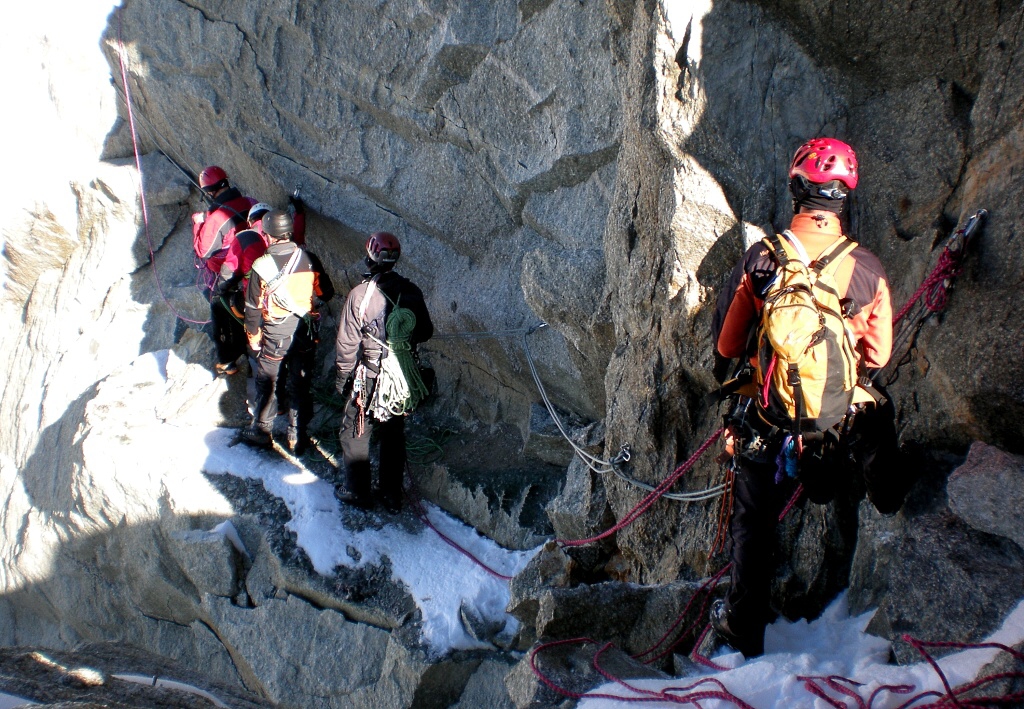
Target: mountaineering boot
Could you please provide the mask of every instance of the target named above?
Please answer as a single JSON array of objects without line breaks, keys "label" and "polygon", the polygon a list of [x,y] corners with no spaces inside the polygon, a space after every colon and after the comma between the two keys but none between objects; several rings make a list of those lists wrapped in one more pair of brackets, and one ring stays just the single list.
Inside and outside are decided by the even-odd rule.
[{"label": "mountaineering boot", "polygon": [[255,425],[251,425],[241,431],[240,435],[243,442],[262,447],[269,447],[272,442],[272,438],[270,432],[262,429]]},{"label": "mountaineering boot", "polygon": [[308,451],[311,445],[309,437],[302,433],[296,431],[288,430],[288,442],[289,450],[296,456],[302,456]]},{"label": "mountaineering boot", "polygon": [[402,508],[402,497],[401,493],[393,494],[384,493],[379,496],[379,503],[391,514],[397,514],[401,512]]},{"label": "mountaineering boot", "polygon": [[224,362],[226,363],[217,362],[214,367],[216,374],[220,376],[230,376],[238,372],[239,368],[236,362]]},{"label": "mountaineering boot", "polygon": [[373,506],[372,499],[368,496],[355,493],[349,490],[344,484],[335,486],[335,497],[341,502],[367,511],[372,510]]},{"label": "mountaineering boot", "polygon": [[371,510],[373,506],[373,500],[369,490],[368,469],[366,476],[360,475],[355,475],[343,465],[338,469],[336,478],[340,478],[342,482],[335,485],[335,497],[342,502],[366,510]]},{"label": "mountaineering boot", "polygon": [[714,631],[722,641],[741,653],[747,658],[755,657],[763,654],[763,634],[760,642],[736,633],[730,625],[730,615],[729,610],[724,600],[716,600],[712,605],[710,613],[710,621]]}]

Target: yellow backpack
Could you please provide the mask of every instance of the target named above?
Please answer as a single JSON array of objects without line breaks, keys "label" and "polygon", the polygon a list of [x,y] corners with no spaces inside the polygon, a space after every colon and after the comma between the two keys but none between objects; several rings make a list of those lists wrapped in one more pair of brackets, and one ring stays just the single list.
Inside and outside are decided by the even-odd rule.
[{"label": "yellow backpack", "polygon": [[835,273],[841,261],[858,246],[844,236],[810,264],[797,237],[787,233],[762,239],[778,263],[776,275],[766,294],[757,335],[757,407],[768,423],[793,432],[795,439],[804,433],[825,431],[841,421],[852,403],[858,379],[855,341],[845,322],[835,279]]}]

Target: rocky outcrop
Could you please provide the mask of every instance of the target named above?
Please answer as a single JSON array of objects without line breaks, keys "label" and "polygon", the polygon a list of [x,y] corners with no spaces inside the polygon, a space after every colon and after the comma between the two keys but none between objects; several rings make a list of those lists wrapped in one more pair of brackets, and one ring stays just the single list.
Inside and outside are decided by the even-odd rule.
[{"label": "rocky outcrop", "polygon": [[[404,242],[402,269],[423,287],[440,336],[424,350],[443,382],[433,420],[493,439],[503,466],[444,461],[421,478],[425,494],[511,546],[527,547],[552,531],[561,538],[589,537],[624,516],[647,492],[622,478],[589,470],[539,428],[531,365],[588,450],[607,461],[629,443],[628,477],[655,486],[718,428],[719,412],[703,403],[713,383],[708,326],[718,288],[746,245],[787,223],[786,164],[795,146],[814,133],[839,134],[858,148],[863,176],[848,213],[850,231],[883,259],[900,306],[934,265],[937,243],[978,207],[991,215],[942,316],[923,323],[893,387],[904,440],[960,457],[971,441],[1021,454],[1021,327],[1015,314],[1023,255],[1013,240],[1020,230],[1023,76],[1018,36],[1024,9],[999,3],[830,3],[501,1],[493,3],[331,4],[130,3],[64,31],[38,21],[11,40],[25,58],[15,156],[38,168],[4,193],[0,430],[0,491],[3,501],[2,589],[7,643],[66,645],[118,635],[96,618],[123,620],[157,653],[203,660],[217,676],[289,692],[273,658],[225,649],[244,642],[242,621],[273,614],[364,637],[369,655],[404,667],[381,696],[365,691],[360,701],[413,701],[419,690],[453,703],[478,658],[450,670],[455,684],[437,689],[436,669],[390,632],[409,620],[401,593],[382,590],[380,604],[354,602],[277,559],[287,548],[270,544],[249,563],[208,530],[231,514],[221,497],[199,504],[173,484],[87,462],[89,408],[104,405],[99,382],[143,353],[172,348],[181,362],[209,365],[206,305],[195,288],[187,216],[203,204],[184,174],[217,162],[246,193],[279,205],[297,187],[310,208],[309,239],[343,292],[358,279],[363,237],[378,228],[394,231]],[[920,622],[956,637],[975,636],[1010,600],[986,569],[1017,579],[1021,538],[1014,516],[993,512],[1021,488],[1011,465],[980,444],[945,490],[946,461],[923,458],[919,504],[890,519],[856,508],[856,491],[828,508],[798,507],[779,534],[793,553],[776,586],[779,604],[790,614],[811,613],[849,581],[864,605],[883,606],[879,630],[894,633]],[[702,574],[717,531],[716,502],[662,502],[604,546],[573,553],[567,588],[582,578],[665,584]],[[243,393],[237,384],[221,389],[184,386],[164,398],[168,422],[202,414],[209,426],[240,423]],[[678,486],[701,491],[718,483],[722,472],[706,457]],[[923,550],[938,557],[950,583],[921,592]],[[321,353],[319,380],[330,387],[329,352]],[[324,340],[330,341],[338,305],[324,314]],[[927,613],[953,608],[962,620],[950,624]],[[969,593],[971,583],[990,589],[984,605]],[[477,686],[504,661],[476,668]],[[296,652],[310,649],[299,636],[281,640]],[[542,464],[522,464],[523,450]]]}]

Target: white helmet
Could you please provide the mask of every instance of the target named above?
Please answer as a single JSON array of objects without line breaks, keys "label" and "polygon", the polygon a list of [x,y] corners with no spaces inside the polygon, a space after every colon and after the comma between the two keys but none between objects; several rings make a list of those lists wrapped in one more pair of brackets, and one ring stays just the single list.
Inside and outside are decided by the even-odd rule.
[{"label": "white helmet", "polygon": [[258,220],[259,216],[270,211],[274,208],[267,203],[259,202],[251,207],[248,213],[247,218],[248,222],[251,224]]}]

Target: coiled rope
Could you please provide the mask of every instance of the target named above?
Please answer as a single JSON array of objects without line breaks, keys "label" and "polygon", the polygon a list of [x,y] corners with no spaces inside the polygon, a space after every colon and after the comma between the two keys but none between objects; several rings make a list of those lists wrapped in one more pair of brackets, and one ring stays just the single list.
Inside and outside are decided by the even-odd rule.
[{"label": "coiled rope", "polygon": [[396,306],[388,316],[385,327],[387,343],[376,342],[386,349],[386,355],[380,360],[380,370],[369,410],[379,422],[411,412],[430,393],[421,377],[413,355],[410,340],[416,324],[416,314],[409,309]]}]

